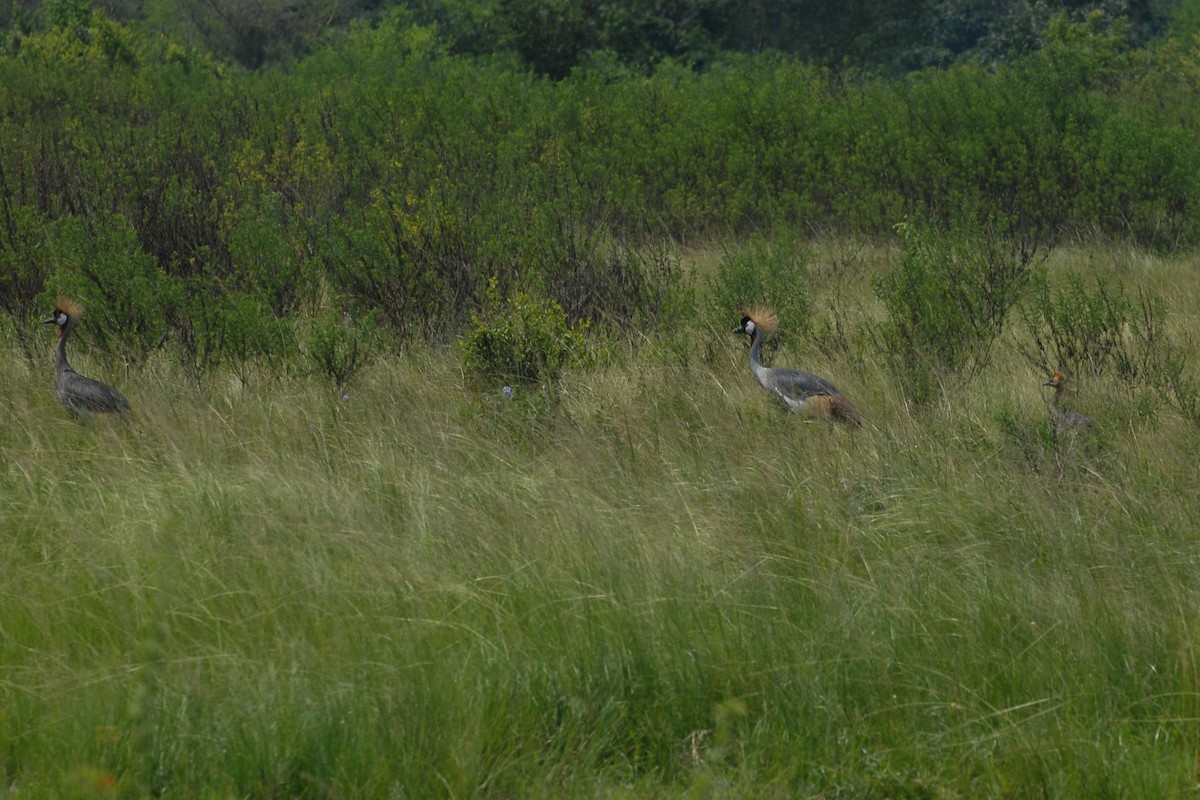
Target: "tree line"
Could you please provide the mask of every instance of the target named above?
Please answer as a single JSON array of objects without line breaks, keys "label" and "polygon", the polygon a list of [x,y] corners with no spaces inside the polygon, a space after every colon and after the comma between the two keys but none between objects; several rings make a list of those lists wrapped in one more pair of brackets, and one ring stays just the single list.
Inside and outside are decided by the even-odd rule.
[{"label": "tree line", "polygon": [[122,22],[80,0],[60,0],[42,31],[10,32],[0,69],[0,309],[32,359],[41,351],[30,332],[57,292],[71,292],[93,308],[82,344],[133,364],[168,346],[198,377],[217,367],[265,362],[286,370],[303,351],[326,361],[330,349],[351,353],[370,330],[383,330],[394,342],[448,340],[465,330],[490,298],[529,297],[528,309],[553,300],[570,324],[591,319],[600,328],[654,323],[686,297],[675,249],[679,244],[835,235],[894,240],[897,222],[918,218],[933,226],[984,230],[1028,253],[1063,239],[1100,238],[1168,252],[1200,243],[1199,46],[1179,36],[1134,48],[1129,23],[1093,13],[1080,22],[1061,14],[1046,23],[1038,50],[994,64],[971,61],[890,78],[858,70],[835,70],[778,52],[730,55],[704,69],[669,59],[646,69],[608,60],[551,80],[509,57],[454,52],[439,27],[414,21],[411,10],[394,9],[371,24],[352,24],[283,69],[244,70],[202,46]]},{"label": "tree line", "polygon": [[[375,25],[395,17],[432,29],[449,52],[477,55],[507,54],[537,73],[561,79],[573,69],[609,61],[644,70],[669,59],[703,69],[731,54],[775,52],[833,69],[863,69],[894,77],[913,70],[972,61],[989,64],[1028,54],[1045,46],[1044,32],[1051,19],[1060,14],[1077,23],[1095,15],[1108,24],[1124,19],[1131,47],[1141,47],[1172,32],[1188,35],[1195,27],[1197,12],[1185,0],[1057,0],[1033,3],[1020,0],[770,0],[558,0],[260,0],[97,0],[95,6],[114,21],[186,42],[250,70],[296,61],[357,24]],[[86,5],[86,0],[15,0],[0,12],[0,27],[23,33],[45,30]]]}]

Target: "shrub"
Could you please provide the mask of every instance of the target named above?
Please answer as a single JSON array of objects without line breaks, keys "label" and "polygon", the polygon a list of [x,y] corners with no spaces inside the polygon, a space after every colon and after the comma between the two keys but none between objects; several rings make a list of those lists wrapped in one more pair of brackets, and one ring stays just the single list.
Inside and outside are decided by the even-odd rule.
[{"label": "shrub", "polygon": [[246,382],[251,365],[257,361],[270,361],[291,355],[295,350],[290,318],[275,317],[266,298],[253,292],[227,290],[219,276],[206,267],[202,273],[183,279],[184,290],[168,310],[172,338],[179,348],[178,355],[182,365],[198,384],[207,373],[224,366],[232,366],[240,380]]},{"label": "shrub", "polygon": [[344,396],[350,384],[369,360],[374,345],[372,333],[375,327],[374,315],[364,315],[354,316],[330,309],[313,319],[303,339],[303,349],[306,356],[317,372],[334,385],[339,396]]},{"label": "shrub", "polygon": [[295,352],[291,318],[276,316],[270,307],[270,298],[258,292],[230,292],[225,295],[212,322],[217,346],[215,352],[218,362],[230,365],[243,385],[247,382],[252,364],[265,362],[273,368],[289,362],[286,357]]},{"label": "shrub", "polygon": [[1029,293],[1020,307],[1020,314],[1030,338],[1029,344],[1023,347],[1026,357],[1046,373],[1061,369],[1076,375],[1085,371],[1097,376],[1118,362],[1124,371],[1138,371],[1130,337],[1125,334],[1132,321],[1133,303],[1120,285],[1110,285],[1103,277],[1096,275],[1089,279],[1076,270],[1068,270],[1058,282],[1051,282],[1045,274],[1040,274],[1032,281]]},{"label": "shrub", "polygon": [[84,338],[96,346],[103,355],[126,363],[140,364],[165,344],[168,333],[168,310],[181,300],[180,282],[162,272],[155,258],[141,250],[136,234],[125,218],[113,214],[90,221],[80,217],[63,217],[54,226],[54,250],[61,269],[58,277],[59,289],[82,300],[89,311]]},{"label": "shrub", "polygon": [[578,218],[578,213],[561,202],[540,209],[538,225],[523,233],[513,231],[496,244],[513,241],[519,253],[522,277],[538,280],[546,295],[557,302],[571,320],[587,319],[618,328],[635,321],[653,325],[672,314],[671,295],[681,288],[682,279],[678,261],[669,247],[645,244],[640,247],[623,241],[611,241],[609,233],[596,224],[589,224]]},{"label": "shrub", "polygon": [[1173,408],[1191,424],[1200,428],[1200,382],[1187,373],[1184,358],[1180,350],[1169,343],[1160,347],[1154,360],[1151,378],[1155,387],[1168,405]]},{"label": "shrub", "polygon": [[494,278],[489,281],[483,308],[472,315],[471,328],[459,343],[463,369],[468,378],[479,384],[493,386],[497,383],[537,384],[555,380],[567,366],[590,362],[586,336],[589,325],[585,321],[569,325],[564,311],[556,301],[523,290],[503,300]]},{"label": "shrub", "polygon": [[881,351],[914,402],[927,402],[933,398],[935,387],[947,377],[969,381],[987,364],[992,346],[1001,333],[1006,316],[1027,286],[1033,264],[1032,249],[969,220],[949,229],[920,219],[902,222],[894,226],[901,239],[900,264],[875,281],[875,292],[886,308],[887,318],[877,331]]},{"label": "shrub", "polygon": [[806,332],[809,325],[810,301],[807,289],[808,281],[807,254],[802,246],[789,239],[780,238],[771,241],[756,237],[744,248],[724,254],[714,273],[709,279],[708,286],[713,305],[712,314],[714,318],[727,318],[750,305],[766,305],[773,309],[786,324],[770,341],[773,347],[778,347],[789,338]]},{"label": "shrub", "polygon": [[1069,372],[1099,375],[1114,372],[1126,387],[1147,387],[1156,390],[1166,403],[1194,424],[1200,424],[1200,384],[1187,374],[1185,354],[1166,332],[1166,304],[1143,289],[1130,296],[1120,284],[1113,285],[1099,275],[1088,278],[1072,269],[1055,282],[1039,275],[1020,310],[1029,341],[1021,346],[1024,356],[1044,372],[1062,369]]},{"label": "shrub", "polygon": [[307,303],[311,307],[316,288],[319,284],[310,268],[310,261],[302,257],[302,235],[292,222],[279,196],[269,196],[238,210],[237,217],[228,233],[228,247],[231,266],[230,283],[259,297],[277,319],[294,315]]},{"label": "shrub", "polygon": [[41,304],[52,259],[43,245],[48,235],[47,223],[33,207],[15,204],[5,193],[0,193],[0,206],[5,224],[0,225],[0,310],[11,322],[24,355],[31,365],[38,360],[38,340],[30,325],[38,313],[48,311]]},{"label": "shrub", "polygon": [[334,274],[339,288],[360,303],[379,312],[383,320],[400,338],[432,333],[438,325],[453,317],[465,299],[473,297],[473,281],[468,267],[473,257],[462,226],[463,216],[450,199],[434,189],[424,198],[381,190],[373,193],[371,203],[360,211],[357,218],[342,229],[340,241],[335,241]]}]

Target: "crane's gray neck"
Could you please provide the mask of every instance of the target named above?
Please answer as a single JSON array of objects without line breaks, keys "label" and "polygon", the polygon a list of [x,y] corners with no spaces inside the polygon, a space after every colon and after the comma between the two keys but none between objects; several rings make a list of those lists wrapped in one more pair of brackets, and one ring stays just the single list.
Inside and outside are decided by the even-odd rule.
[{"label": "crane's gray neck", "polygon": [[769,369],[762,364],[761,357],[761,347],[763,336],[762,330],[756,327],[752,333],[749,357],[752,371],[762,386],[769,389],[770,387],[767,379]]},{"label": "crane's gray neck", "polygon": [[71,370],[67,357],[66,350],[66,346],[67,340],[73,329],[74,325],[74,320],[69,318],[66,324],[62,329],[58,341],[56,352],[56,370],[60,373],[67,370]]},{"label": "crane's gray neck", "polygon": [[1047,402],[1051,414],[1055,413],[1058,409],[1064,390],[1064,386],[1061,384],[1053,387],[1054,389]]}]

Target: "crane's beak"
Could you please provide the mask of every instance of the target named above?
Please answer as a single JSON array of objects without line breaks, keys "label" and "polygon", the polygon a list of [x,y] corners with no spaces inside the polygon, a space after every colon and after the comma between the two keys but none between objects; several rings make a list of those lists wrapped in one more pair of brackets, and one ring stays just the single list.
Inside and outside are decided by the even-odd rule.
[{"label": "crane's beak", "polygon": [[54,316],[50,316],[52,317],[42,320],[43,325],[44,324],[49,324],[54,323],[56,322],[56,318]]},{"label": "crane's beak", "polygon": [[743,327],[739,325],[740,326],[733,327],[732,332],[737,333],[743,333],[745,332]]},{"label": "crane's beak", "polygon": [[1043,386],[1053,386],[1055,385],[1052,379],[1048,380],[1041,385]]}]

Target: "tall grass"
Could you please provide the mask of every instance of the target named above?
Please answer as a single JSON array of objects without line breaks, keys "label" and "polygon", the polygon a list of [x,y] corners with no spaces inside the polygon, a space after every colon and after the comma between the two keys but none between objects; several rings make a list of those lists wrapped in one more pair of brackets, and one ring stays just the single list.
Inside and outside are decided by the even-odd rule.
[{"label": "tall grass", "polygon": [[[317,379],[260,377],[202,391],[166,361],[129,375],[109,375],[80,352],[77,367],[117,382],[136,409],[132,422],[72,423],[48,390],[49,374],[32,374],[6,341],[0,383],[0,796],[329,797],[1023,797],[1180,796],[1195,790],[1200,739],[1200,574],[1197,434],[1168,410],[1101,381],[1082,388],[1078,406],[1097,421],[1095,437],[1069,444],[1049,437],[1037,374],[1004,342],[986,374],[926,408],[910,409],[889,373],[871,357],[796,341],[770,358],[828,374],[869,418],[861,432],[804,422],[777,409],[750,376],[730,318],[694,320],[685,336],[654,336],[596,369],[565,375],[546,401],[468,391],[446,351],[385,357],[364,373],[343,401]],[[867,283],[878,262],[869,257],[814,275],[817,324],[836,307],[853,333],[875,313]],[[1186,279],[1186,263],[1107,256],[1098,266],[1150,287]],[[1195,286],[1173,282],[1173,318],[1182,331],[1195,322]]]}]

